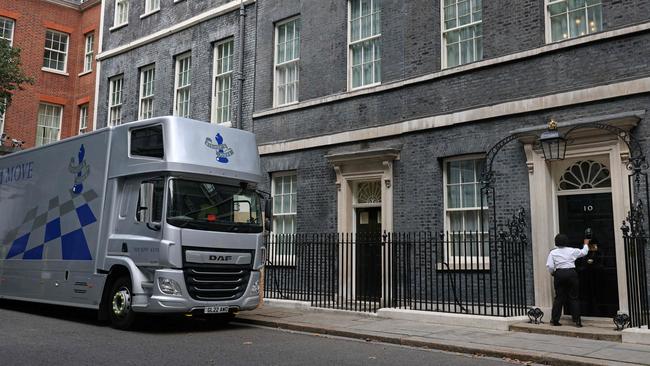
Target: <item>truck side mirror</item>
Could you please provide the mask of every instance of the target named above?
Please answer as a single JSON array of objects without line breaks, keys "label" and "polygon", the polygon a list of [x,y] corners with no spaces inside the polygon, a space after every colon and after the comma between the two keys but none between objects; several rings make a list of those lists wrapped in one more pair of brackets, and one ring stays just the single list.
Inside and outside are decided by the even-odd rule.
[{"label": "truck side mirror", "polygon": [[148,211],[148,207],[144,206],[139,206],[136,211],[136,220],[139,222],[143,222],[146,220],[144,219],[147,209]]},{"label": "truck side mirror", "polygon": [[266,199],[265,202],[265,215],[267,218],[271,218],[273,216],[272,209],[272,199]]},{"label": "truck side mirror", "polygon": [[151,181],[145,181],[141,182],[138,194],[138,200],[136,208],[136,222],[145,223],[150,230],[159,231],[161,226],[159,222],[161,220],[162,210],[162,195],[164,182],[161,180],[155,180]]}]

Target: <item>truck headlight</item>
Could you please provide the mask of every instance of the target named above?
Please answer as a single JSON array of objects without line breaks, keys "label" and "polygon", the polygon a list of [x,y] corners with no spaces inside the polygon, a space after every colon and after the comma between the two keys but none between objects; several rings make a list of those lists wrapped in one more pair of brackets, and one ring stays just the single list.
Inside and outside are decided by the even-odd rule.
[{"label": "truck headlight", "polygon": [[260,291],[259,284],[259,279],[252,284],[251,289],[252,294],[257,295],[258,295]]},{"label": "truck headlight", "polygon": [[182,292],[179,284],[175,280],[168,278],[162,277],[158,277],[158,286],[161,292],[165,294],[170,295],[180,296]]}]

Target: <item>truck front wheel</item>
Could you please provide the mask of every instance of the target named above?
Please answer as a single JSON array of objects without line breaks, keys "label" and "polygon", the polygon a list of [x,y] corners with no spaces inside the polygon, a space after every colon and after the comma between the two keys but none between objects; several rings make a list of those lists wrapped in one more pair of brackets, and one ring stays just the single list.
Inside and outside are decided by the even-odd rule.
[{"label": "truck front wheel", "polygon": [[112,285],[108,300],[109,302],[108,310],[110,315],[111,326],[117,329],[126,330],[130,328],[135,323],[136,315],[131,308],[132,294],[132,287],[130,278],[127,276],[121,276]]}]

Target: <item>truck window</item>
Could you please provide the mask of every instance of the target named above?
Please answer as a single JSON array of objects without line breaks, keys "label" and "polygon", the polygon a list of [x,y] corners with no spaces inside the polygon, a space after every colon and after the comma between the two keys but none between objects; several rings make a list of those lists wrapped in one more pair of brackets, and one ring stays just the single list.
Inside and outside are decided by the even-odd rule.
[{"label": "truck window", "polygon": [[162,125],[156,125],[154,126],[150,126],[143,128],[134,129],[130,131],[130,154],[133,156],[141,156],[159,158],[164,158],[163,132]]},{"label": "truck window", "polygon": [[136,221],[144,223],[149,222],[160,222],[162,217],[162,211],[164,187],[164,182],[161,180],[156,180],[152,181],[145,181],[140,184],[138,202],[135,215]]},{"label": "truck window", "polygon": [[167,222],[174,226],[193,229],[228,232],[256,233],[262,232],[261,213],[261,206],[259,196],[256,191],[245,186],[237,186],[206,182],[194,181],[179,179],[171,179],[169,186],[169,194],[167,216]]}]

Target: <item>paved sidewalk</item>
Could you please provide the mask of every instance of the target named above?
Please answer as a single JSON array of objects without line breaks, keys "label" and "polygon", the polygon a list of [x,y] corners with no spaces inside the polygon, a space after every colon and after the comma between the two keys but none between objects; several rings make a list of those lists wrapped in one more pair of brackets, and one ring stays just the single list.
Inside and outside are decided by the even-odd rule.
[{"label": "paved sidewalk", "polygon": [[558,365],[650,365],[650,346],[540,334],[535,334],[451,326],[420,322],[380,318],[373,314],[368,314],[313,308],[289,308],[266,304],[261,308],[252,312],[239,313],[236,321],[285,329],[389,343],[506,358],[545,364]]}]

